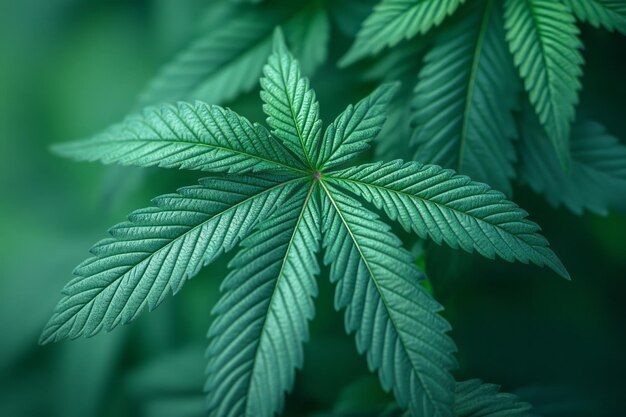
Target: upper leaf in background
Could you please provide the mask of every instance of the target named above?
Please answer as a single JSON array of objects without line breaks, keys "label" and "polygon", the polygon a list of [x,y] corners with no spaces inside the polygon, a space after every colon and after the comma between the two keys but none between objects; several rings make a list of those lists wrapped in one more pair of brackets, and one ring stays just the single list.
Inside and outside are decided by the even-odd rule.
[{"label": "upper leaf in background", "polygon": [[[540,417],[534,411],[532,406],[528,403],[521,400],[515,395],[508,393],[499,392],[499,385],[484,383],[477,379],[473,379],[456,383],[455,392],[454,413],[456,417]],[[410,417],[409,412],[401,413],[391,411],[384,413],[381,417]]]},{"label": "upper leaf in background", "polygon": [[395,45],[404,39],[409,39],[419,33],[425,33],[442,22],[445,17],[453,13],[465,0],[383,0],[375,6],[373,12],[364,22],[353,45],[347,53],[340,61],[340,65],[345,66],[365,57],[376,54],[386,47]]},{"label": "upper leaf in background", "polygon": [[263,66],[271,50],[273,29],[279,25],[283,26],[287,37],[293,44],[294,53],[302,60],[303,70],[310,75],[326,58],[330,28],[325,10],[317,0],[307,2],[283,2],[280,6],[275,4],[243,5],[236,6],[232,16],[217,25],[206,29],[207,33],[193,43],[164,68],[158,76],[151,82],[139,101],[140,106],[168,102],[198,100],[219,104],[233,99],[242,93],[252,90],[257,83]]},{"label": "upper leaf in background", "polygon": [[415,161],[431,163],[454,169],[459,173],[471,176],[474,180],[487,183],[509,195],[512,191],[510,182],[514,174],[512,163],[516,159],[512,140],[516,135],[514,122],[511,111],[516,105],[518,80],[505,40],[500,7],[492,0],[474,2],[472,9],[462,9],[461,21],[438,36],[435,47],[426,55],[425,65],[420,72],[412,103],[415,131],[412,142],[418,146]]},{"label": "upper leaf in background", "polygon": [[[534,191],[542,194],[553,207],[563,205],[576,214],[582,214],[585,209],[605,216],[612,207],[624,209],[623,200],[626,193],[626,146],[622,145],[616,138],[607,133],[603,125],[590,121],[577,121],[573,126],[571,137],[572,160],[569,172],[563,172],[555,154],[531,110],[527,109],[524,113],[521,125],[520,158],[519,176],[521,181],[529,184]],[[623,207],[616,207],[621,203]]]},{"label": "upper leaf in background", "polygon": [[573,12],[578,19],[588,22],[595,27],[601,26],[610,31],[616,30],[626,35],[626,3],[622,0],[562,0]]},{"label": "upper leaf in background", "polygon": [[583,46],[578,37],[579,32],[573,16],[566,6],[554,0],[507,0],[505,4],[505,23],[507,39],[531,102],[555,149],[561,165],[567,171],[570,161],[570,146],[569,142],[570,126],[575,114],[575,106],[578,102],[578,91],[581,87],[580,78],[582,71],[583,58],[578,50]]}]

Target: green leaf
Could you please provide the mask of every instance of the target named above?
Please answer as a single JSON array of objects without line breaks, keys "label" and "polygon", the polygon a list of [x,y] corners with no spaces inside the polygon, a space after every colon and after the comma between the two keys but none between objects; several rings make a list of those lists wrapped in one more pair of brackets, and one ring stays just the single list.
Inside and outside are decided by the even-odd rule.
[{"label": "green leaf", "polygon": [[415,131],[412,142],[418,146],[415,159],[420,162],[436,164],[470,176],[477,181],[485,182],[510,195],[512,191],[510,181],[514,174],[512,163],[516,159],[512,139],[516,134],[511,110],[515,107],[518,87],[517,76],[504,39],[504,32],[499,7],[491,0],[475,2],[470,10],[465,10],[460,22],[443,33],[437,40],[436,45],[425,57],[426,65],[421,69],[412,104]]},{"label": "green leaf", "polygon": [[573,12],[577,18],[583,21],[589,22],[592,26],[597,27],[601,26],[610,31],[616,30],[626,35],[626,2],[623,0],[562,0]]},{"label": "green leaf", "polygon": [[461,248],[469,252],[475,251],[489,258],[499,256],[508,261],[532,262],[540,266],[548,266],[564,278],[569,278],[567,271],[549,247],[547,240],[539,234],[539,226],[526,219],[527,213],[505,198],[503,194],[491,189],[485,184],[474,182],[469,178],[434,165],[424,165],[414,162],[404,163],[398,160],[387,163],[366,164],[327,174],[329,180],[361,196],[378,208],[383,209],[392,220],[396,220],[407,230],[412,230],[423,238],[429,237],[439,244],[444,242],[453,248]]},{"label": "green leaf", "polygon": [[284,144],[304,161],[313,169],[318,155],[322,123],[319,117],[319,106],[314,91],[310,88],[308,79],[303,77],[298,64],[287,48],[281,30],[276,30],[274,38],[274,50],[263,70],[264,76],[261,80],[262,91],[261,96],[264,102],[263,109],[268,116],[267,121],[274,135],[282,140]]},{"label": "green leaf", "polygon": [[459,417],[538,417],[533,411],[531,405],[518,399],[516,395],[505,393],[500,393],[498,385],[490,384],[483,384],[480,380],[475,379],[456,383],[455,414]]},{"label": "green leaf", "polygon": [[356,333],[357,348],[361,353],[366,352],[370,369],[377,372],[384,390],[392,390],[401,406],[411,408],[413,415],[452,416],[454,381],[449,371],[457,365],[452,353],[457,350],[446,333],[451,327],[438,313],[442,308],[420,285],[423,276],[412,261],[411,255],[400,246],[400,241],[389,231],[390,227],[379,221],[376,215],[365,209],[355,200],[339,192],[332,185],[322,183],[323,242],[326,249],[324,262],[331,265],[331,280],[337,282],[335,305],[337,309],[346,308],[345,321],[347,331]]},{"label": "green leaf", "polygon": [[368,149],[372,140],[378,135],[385,121],[389,104],[399,87],[399,83],[390,83],[381,86],[354,106],[350,104],[327,128],[324,134],[323,143],[316,165],[327,169],[333,167],[353,158],[360,153]]},{"label": "green leaf", "polygon": [[290,194],[300,179],[275,177],[249,177],[244,178],[232,177],[212,177],[203,179],[200,186],[182,188],[176,193],[154,198],[155,207],[138,210],[131,214],[128,221],[114,226],[110,231],[112,237],[98,242],[91,250],[94,256],[85,261],[74,270],[76,278],[69,282],[63,290],[64,296],[41,335],[40,342],[44,343],[82,336],[92,336],[102,330],[110,331],[119,324],[132,322],[145,307],[152,311],[161,303],[169,291],[177,294],[186,280],[197,274],[200,268],[234,247],[240,238],[246,236],[258,221],[264,218]]},{"label": "green leaf", "polygon": [[131,116],[119,124],[90,139],[57,145],[53,148],[55,152],[74,159],[140,166],[154,166],[207,171],[236,173],[262,171],[300,171],[304,166],[287,152],[269,133],[265,128],[257,124],[252,125],[248,120],[227,109],[198,102],[194,105],[180,102],[177,106],[165,106],[158,108],[148,108],[140,115]]},{"label": "green leaf", "polygon": [[578,50],[583,46],[577,36],[579,32],[575,24],[573,15],[562,3],[552,0],[507,0],[505,6],[505,24],[509,46],[531,101],[539,118],[555,148],[562,167],[568,169],[570,158],[570,146],[569,142],[570,126],[575,114],[575,106],[578,101],[578,91],[581,86],[579,78],[582,74],[583,58]]},{"label": "green leaf", "polygon": [[409,39],[418,34],[423,34],[429,31],[432,27],[440,24],[446,17],[454,12],[465,0],[382,0],[374,8],[373,12],[364,22],[353,45],[347,53],[340,61],[340,65],[346,66],[367,56],[376,54],[386,47],[394,46],[404,39]]},{"label": "green leaf", "polygon": [[[531,405],[520,400],[517,396],[512,394],[499,392],[499,386],[492,384],[483,383],[477,379],[474,379],[456,383],[455,393],[454,414],[457,417],[539,417],[534,412]],[[410,417],[409,412],[403,412],[392,409],[379,416],[382,417]]]},{"label": "green leaf", "polygon": [[626,194],[626,146],[622,145],[616,138],[608,134],[603,126],[591,121],[576,122],[573,127],[571,139],[572,153],[571,169],[566,173],[561,170],[556,156],[534,115],[526,110],[521,128],[522,138],[520,145],[520,165],[519,174],[522,181],[530,185],[533,190],[544,195],[548,202],[555,207],[563,205],[576,214],[582,214],[585,209],[598,214],[606,215],[611,207],[616,206]]},{"label": "green leaf", "polygon": [[[240,94],[251,90],[256,86],[264,64],[271,50],[273,29],[278,25],[282,25],[285,29],[288,39],[294,42],[296,54],[304,59],[305,68],[311,72],[326,59],[326,55],[329,32],[328,20],[324,9],[313,3],[302,6],[295,2],[278,7],[270,5],[236,7],[229,16],[218,24],[211,26],[203,36],[198,39],[166,66],[149,85],[140,98],[141,106],[181,100],[192,101],[198,99],[217,104],[231,100]],[[213,7],[221,6],[217,2]]]},{"label": "green leaf", "polygon": [[208,350],[209,362],[207,370],[208,411],[210,416],[247,416],[272,417],[283,409],[284,393],[292,388],[296,369],[303,365],[302,342],[308,339],[308,321],[314,317],[313,297],[318,293],[315,276],[320,270],[315,256],[320,245],[319,210],[312,195],[315,185],[311,184],[308,191],[304,188],[266,221],[260,224],[259,229],[242,242],[242,249],[231,262],[232,271],[221,286],[225,294],[213,311],[218,315],[209,332],[211,340]]}]

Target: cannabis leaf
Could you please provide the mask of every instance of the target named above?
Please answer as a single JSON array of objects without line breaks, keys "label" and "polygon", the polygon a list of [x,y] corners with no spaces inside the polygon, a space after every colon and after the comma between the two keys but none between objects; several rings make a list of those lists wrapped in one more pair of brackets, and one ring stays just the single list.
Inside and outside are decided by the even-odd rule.
[{"label": "cannabis leaf", "polygon": [[[539,417],[533,410],[531,405],[522,401],[515,395],[507,393],[501,393],[497,385],[484,383],[477,379],[474,379],[456,383],[455,390],[454,415],[458,417]],[[409,413],[403,413],[401,417],[410,417]]]},{"label": "cannabis leaf", "polygon": [[208,349],[209,364],[207,370],[208,410],[213,415],[257,415],[270,416],[283,407],[283,391],[291,389],[294,381],[294,368],[303,366],[302,342],[308,338],[307,321],[314,317],[312,298],[318,292],[314,276],[320,271],[315,257],[320,236],[319,213],[313,193],[316,184],[312,184],[309,189],[303,188],[268,220],[260,224],[259,229],[242,242],[242,249],[229,265],[234,269],[225,279],[221,289],[226,293],[213,311],[218,315],[210,330],[211,343]]},{"label": "cannabis leaf", "polygon": [[[221,103],[231,100],[241,93],[249,91],[256,85],[267,56],[271,51],[273,30],[278,24],[283,26],[289,39],[294,42],[296,55],[304,59],[304,66],[307,71],[311,72],[326,59],[329,25],[325,10],[317,2],[307,2],[303,4],[296,2],[283,2],[279,8],[275,5],[234,5],[228,12],[228,18],[221,19],[218,24],[206,29],[204,34],[183,51],[154,78],[140,98],[140,102],[142,106],[182,100],[201,100],[214,103]],[[213,13],[215,9],[225,5],[213,1],[207,13]]]},{"label": "cannabis leaf", "polygon": [[520,144],[520,179],[537,192],[542,193],[550,204],[554,206],[564,205],[574,213],[580,214],[586,209],[596,213],[606,215],[609,209],[620,203],[626,193],[626,146],[620,144],[616,138],[608,134],[602,125],[591,121],[581,121],[574,124],[571,137],[572,159],[570,170],[566,173],[561,170],[557,158],[534,115],[526,109],[521,127],[522,140]]},{"label": "cannabis leaf", "polygon": [[464,417],[538,417],[533,411],[531,405],[518,399],[515,395],[507,393],[500,393],[498,385],[482,383],[480,380],[475,379],[456,383],[455,411],[457,416]]},{"label": "cannabis leaf", "polygon": [[331,265],[331,281],[338,282],[335,303],[337,309],[346,308],[346,327],[349,332],[356,332],[357,346],[361,352],[366,352],[370,369],[378,371],[382,386],[386,390],[392,389],[400,406],[409,407],[413,415],[425,415],[444,416],[451,415],[454,380],[448,371],[457,365],[452,355],[456,349],[453,343],[445,334],[450,328],[448,323],[435,313],[443,308],[432,299],[419,283],[423,276],[412,261],[411,255],[400,246],[401,242],[389,232],[389,227],[353,199],[344,195],[329,184],[321,183],[323,190],[324,245],[326,249],[325,263]]},{"label": "cannabis leaf", "polygon": [[538,234],[539,226],[525,218],[526,213],[509,200],[501,193],[493,190],[484,184],[473,182],[468,177],[455,175],[454,171],[442,169],[435,165],[424,165],[414,162],[398,162],[364,164],[328,174],[328,181],[337,183],[364,198],[386,212],[391,219],[397,221],[407,230],[414,230],[421,238],[429,237],[438,243],[442,243],[471,252],[475,251],[488,258],[499,256],[509,261],[531,262],[541,266],[546,265],[562,276],[568,278],[566,270],[548,246],[548,242]]},{"label": "cannabis leaf", "polygon": [[626,3],[622,0],[562,0],[571,9],[578,19],[588,22],[595,27],[602,26],[610,31],[616,30],[626,35]]},{"label": "cannabis leaf", "polygon": [[317,152],[321,135],[321,127],[322,123],[319,117],[319,106],[314,91],[310,89],[308,79],[302,77],[299,66],[287,49],[283,39],[274,43],[274,51],[263,71],[264,76],[261,80],[262,87],[261,96],[265,104],[263,108],[268,116],[267,121],[274,135],[283,141],[284,145],[306,162],[309,167],[316,168],[314,162],[317,157]]},{"label": "cannabis leaf", "polygon": [[157,307],[169,292],[177,293],[187,279],[196,275],[201,267],[207,265],[222,253],[233,248],[241,237],[247,235],[259,219],[265,218],[272,209],[283,201],[300,179],[259,178],[250,177],[214,177],[202,179],[200,186],[181,188],[177,194],[164,195],[153,200],[156,206],[136,211],[131,214],[128,222],[118,224],[109,231],[113,237],[101,241],[90,250],[94,254],[74,270],[76,277],[63,290],[64,296],[40,338],[42,343],[81,336],[90,336],[102,330],[110,331],[119,324],[131,322],[146,306],[150,311]]},{"label": "cannabis leaf", "polygon": [[211,416],[271,416],[283,409],[284,393],[292,388],[295,368],[302,366],[302,343],[308,338],[308,322],[314,315],[312,299],[316,294],[317,254],[320,240],[325,248],[324,260],[330,267],[332,281],[336,283],[336,308],[346,308],[346,331],[356,333],[357,349],[366,354],[371,371],[377,371],[383,388],[393,391],[400,405],[417,415],[454,416],[454,343],[447,334],[451,327],[439,313],[442,308],[420,284],[423,274],[388,226],[354,197],[366,200],[423,237],[485,255],[548,266],[567,278],[567,273],[539,232],[538,226],[526,219],[526,213],[498,192],[439,166],[397,161],[337,169],[367,148],[384,123],[386,108],[397,85],[382,86],[356,105],[348,107],[323,133],[316,97],[278,30],[274,37],[273,52],[263,70],[262,96],[272,134],[231,111],[202,103],[152,108],[91,139],[60,146],[58,151],[75,158],[147,166],[155,165],[208,171],[213,174],[196,185],[153,200],[156,206],[131,213],[129,220],[110,229],[111,236],[92,248],[93,257],[78,266],[41,338],[42,343],[94,334],[134,320],[144,308],[155,309],[168,292],[177,293],[187,279],[243,239],[241,250],[230,263],[232,270],[223,283],[224,296],[213,311],[218,315],[209,333],[210,338],[206,388]]},{"label": "cannabis leaf", "polygon": [[555,149],[561,165],[567,169],[570,162],[570,147],[569,143],[570,125],[573,119],[578,98],[583,59],[579,51],[582,45],[577,36],[578,30],[574,23],[574,18],[570,11],[561,2],[550,0],[507,0],[505,4],[505,23],[508,42],[531,102]]},{"label": "cannabis leaf", "polygon": [[373,55],[379,52],[385,47],[394,45],[404,39],[408,39],[419,33],[425,33],[433,27],[439,25],[445,17],[453,13],[465,0],[383,0],[374,7],[373,13],[365,20],[350,51],[339,61],[343,65],[348,65],[368,55]]},{"label": "cannabis leaf", "polygon": [[81,160],[99,160],[105,163],[114,163],[147,167],[155,165],[161,167],[235,173],[257,171],[300,171],[305,167],[285,150],[275,138],[261,125],[251,123],[246,119],[229,110],[213,105],[197,102],[196,104],[180,103],[175,106],[165,106],[158,108],[148,108],[140,115],[130,116],[123,122],[88,140],[72,142],[55,146],[53,150],[62,155]]},{"label": "cannabis leaf", "polygon": [[514,124],[510,109],[515,107],[517,84],[516,74],[505,43],[503,26],[499,8],[492,0],[475,2],[472,8],[464,11],[461,21],[438,37],[435,47],[425,57],[426,64],[421,71],[412,104],[414,109],[413,122],[416,126],[413,141],[418,147],[415,159],[419,161],[428,161],[470,176],[476,180],[486,182],[503,192],[511,193],[510,180],[514,174],[512,163],[515,158],[514,148],[510,139],[515,136]]}]

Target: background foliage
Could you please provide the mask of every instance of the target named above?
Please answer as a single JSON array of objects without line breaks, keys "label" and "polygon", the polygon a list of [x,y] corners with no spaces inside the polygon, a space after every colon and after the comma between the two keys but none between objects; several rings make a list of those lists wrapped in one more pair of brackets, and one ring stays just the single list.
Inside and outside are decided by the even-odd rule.
[{"label": "background foliage", "polygon": [[[133,1],[25,0],[18,2],[3,1],[0,7],[0,145],[2,198],[0,202],[0,335],[0,415],[119,416],[202,415],[203,353],[211,309],[218,299],[219,276],[225,276],[226,257],[186,284],[187,289],[132,325],[93,338],[41,348],[35,342],[75,264],[84,258],[87,248],[134,208],[145,206],[151,197],[194,182],[199,175],[74,163],[54,158],[47,149],[51,143],[83,137],[117,121],[141,102],[155,101],[141,92],[161,66],[218,22],[230,22],[226,6],[207,12],[207,1]],[[564,208],[555,209],[528,187],[513,185],[514,200],[532,214],[573,276],[573,283],[558,279],[546,269],[485,260],[427,243],[426,267],[437,299],[444,305],[459,352],[459,379],[474,377],[495,382],[533,404],[545,416],[620,415],[619,401],[624,385],[626,338],[623,329],[626,259],[626,217],[622,214],[576,216]],[[390,401],[368,374],[364,359],[354,352],[352,338],[344,333],[342,316],[334,311],[327,269],[322,270],[310,343],[305,345],[305,369],[298,373],[294,393],[287,398],[286,415],[299,416],[373,409]],[[393,79],[407,77],[415,81],[423,66],[421,58],[431,48],[417,40],[401,43],[387,59],[367,60],[339,70],[337,63],[349,48],[361,22],[371,11],[372,1],[336,0],[329,2],[330,48],[301,52],[312,61],[303,65],[315,86],[324,122],[373,89],[382,72]],[[601,122],[615,137],[626,138],[625,107],[626,39],[621,35],[581,24],[584,66],[578,113]],[[323,35],[315,44],[297,20],[314,14],[314,8],[295,12],[279,6],[280,15],[268,16],[268,36],[267,51],[248,57],[247,69],[267,58],[273,25],[294,18],[292,38],[302,45],[324,45]],[[242,92],[223,91],[221,101],[248,117],[260,122],[257,73]],[[397,145],[381,144],[375,152],[398,152]],[[312,33],[324,33],[321,19],[306,19],[317,23]],[[411,238],[396,229],[407,243]]]}]

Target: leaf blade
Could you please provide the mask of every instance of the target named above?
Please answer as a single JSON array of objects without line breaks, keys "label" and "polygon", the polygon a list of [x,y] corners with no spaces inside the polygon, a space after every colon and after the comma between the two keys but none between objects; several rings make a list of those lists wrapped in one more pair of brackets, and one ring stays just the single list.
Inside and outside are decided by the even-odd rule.
[{"label": "leaf blade", "polygon": [[616,30],[623,34],[626,34],[626,3],[620,0],[564,0],[564,2],[573,12],[578,19],[582,21],[589,22],[592,26],[597,27],[601,26],[610,31]]},{"label": "leaf blade", "polygon": [[340,66],[347,66],[369,55],[375,55],[386,47],[394,46],[402,40],[411,38],[418,34],[426,34],[432,27],[437,26],[449,15],[453,13],[465,0],[382,0],[375,6],[371,15],[367,17],[357,35],[356,40],[344,57],[340,60]]},{"label": "leaf blade", "polygon": [[535,116],[525,110],[521,127],[522,139],[520,146],[520,165],[519,172],[520,180],[530,186],[534,191],[543,195],[551,206],[556,207],[563,205],[576,214],[581,214],[586,210],[605,216],[611,208],[619,207],[621,196],[626,195],[626,147],[620,144],[619,140],[607,133],[605,127],[595,122],[585,120],[574,123],[571,136],[572,148],[572,161],[570,171],[566,173],[561,170],[557,158]]},{"label": "leaf blade", "polygon": [[509,46],[531,101],[539,118],[555,148],[563,169],[568,169],[570,158],[570,146],[569,141],[570,125],[575,115],[575,106],[578,102],[578,91],[581,87],[580,81],[583,59],[579,49],[583,46],[578,37],[578,30],[574,23],[574,17],[562,3],[548,0],[507,0],[505,4],[505,25]]},{"label": "leaf blade", "polygon": [[381,130],[385,121],[389,104],[399,88],[399,83],[388,83],[382,85],[355,105],[350,105],[329,125],[325,131],[319,156],[317,162],[317,166],[328,169],[340,164],[368,149],[372,141]]},{"label": "leaf blade", "polygon": [[161,303],[169,291],[178,292],[186,280],[197,274],[198,270],[235,245],[241,236],[245,236],[259,220],[268,215],[276,204],[286,199],[300,179],[275,177],[239,179],[238,178],[205,178],[200,186],[181,188],[178,193],[161,196],[153,200],[157,206],[136,211],[130,215],[128,222],[118,224],[110,230],[112,237],[101,241],[92,248],[93,257],[80,264],[74,272],[77,277],[70,281],[63,290],[64,298],[59,302],[51,319],[45,327],[40,340],[43,344],[67,338],[76,338],[82,335],[89,337],[103,329],[109,331],[119,324],[132,322],[145,307],[152,311]]},{"label": "leaf blade", "polygon": [[511,110],[516,106],[517,76],[504,39],[504,29],[497,5],[491,0],[475,3],[471,9],[465,9],[461,20],[437,39],[435,46],[426,56],[425,65],[420,72],[411,106],[413,110],[412,120],[415,127],[412,143],[418,147],[414,159],[423,163],[430,163],[453,169],[478,181],[485,182],[510,195],[512,191],[511,180],[514,175],[515,152],[512,141],[516,134]]},{"label": "leaf blade", "polygon": [[308,339],[308,321],[315,315],[312,299],[317,293],[315,275],[320,272],[315,255],[319,246],[319,215],[317,206],[311,197],[314,187],[313,183],[308,191],[304,189],[258,227],[260,228],[242,242],[242,249],[230,264],[234,269],[225,280],[221,288],[227,291],[213,311],[219,314],[209,332],[211,342],[207,351],[210,358],[207,373],[208,410],[210,415],[272,416],[283,408],[285,391],[292,389],[295,368],[301,368],[303,361],[302,343]]},{"label": "leaf blade", "polygon": [[134,115],[127,118],[121,123],[110,128],[90,139],[56,145],[53,149],[57,154],[79,160],[91,161],[98,160],[106,164],[113,163],[146,167],[151,166],[218,172],[238,173],[263,171],[302,172],[303,166],[276,141],[269,134],[266,129],[259,125],[253,125],[245,118],[228,109],[199,102],[194,105],[182,102],[174,106],[165,106],[146,109],[141,115]]},{"label": "leaf blade", "polygon": [[[326,59],[327,39],[329,33],[328,20],[324,9],[314,4],[301,6],[295,3],[280,7],[240,5],[230,5],[229,13],[193,42],[162,69],[148,85],[140,97],[139,104],[144,106],[184,100],[201,100],[216,104],[227,102],[246,92],[250,91],[256,86],[264,64],[271,49],[273,28],[279,25],[284,27],[288,38],[293,42],[298,56],[304,59],[305,68],[312,72]],[[209,13],[215,8],[225,7],[223,4],[217,3],[210,6]],[[306,34],[314,31],[319,35],[316,39]],[[316,50],[315,54],[308,56],[304,51]]]},{"label": "leaf blade", "polygon": [[457,365],[453,355],[457,348],[446,333],[451,327],[438,313],[442,308],[419,284],[422,275],[412,261],[410,254],[401,248],[399,240],[390,233],[387,225],[377,220],[377,216],[362,207],[358,202],[334,189],[331,185],[320,182],[323,188],[322,199],[322,210],[324,214],[323,239],[325,250],[325,263],[331,265],[331,279],[337,283],[335,303],[337,309],[346,308],[345,324],[348,332],[356,332],[357,348],[361,353],[366,352],[369,366],[372,371],[377,370],[384,390],[392,389],[399,403],[404,407],[409,407],[415,415],[452,416],[454,381],[449,371]]},{"label": "leaf blade", "polygon": [[468,177],[457,175],[452,171],[435,166],[397,160],[392,162],[367,164],[327,174],[329,180],[364,198],[378,208],[384,210],[391,219],[399,222],[407,231],[412,230],[423,238],[429,237],[439,244],[444,242],[453,248],[461,248],[471,253],[475,251],[488,258],[500,257],[510,262],[516,260],[526,263],[531,262],[541,266],[548,266],[566,279],[569,275],[560,261],[549,247],[547,240],[539,232],[539,226],[525,218],[528,214],[511,202],[501,193],[490,189],[487,185],[471,181]]},{"label": "leaf blade", "polygon": [[263,108],[268,117],[267,122],[272,129],[272,133],[282,141],[284,145],[301,158],[309,167],[314,168],[319,150],[319,144],[321,137],[321,121],[319,117],[319,106],[314,92],[310,87],[308,79],[302,76],[299,65],[287,48],[281,30],[275,30],[273,52],[263,70],[261,97],[264,103]]}]

